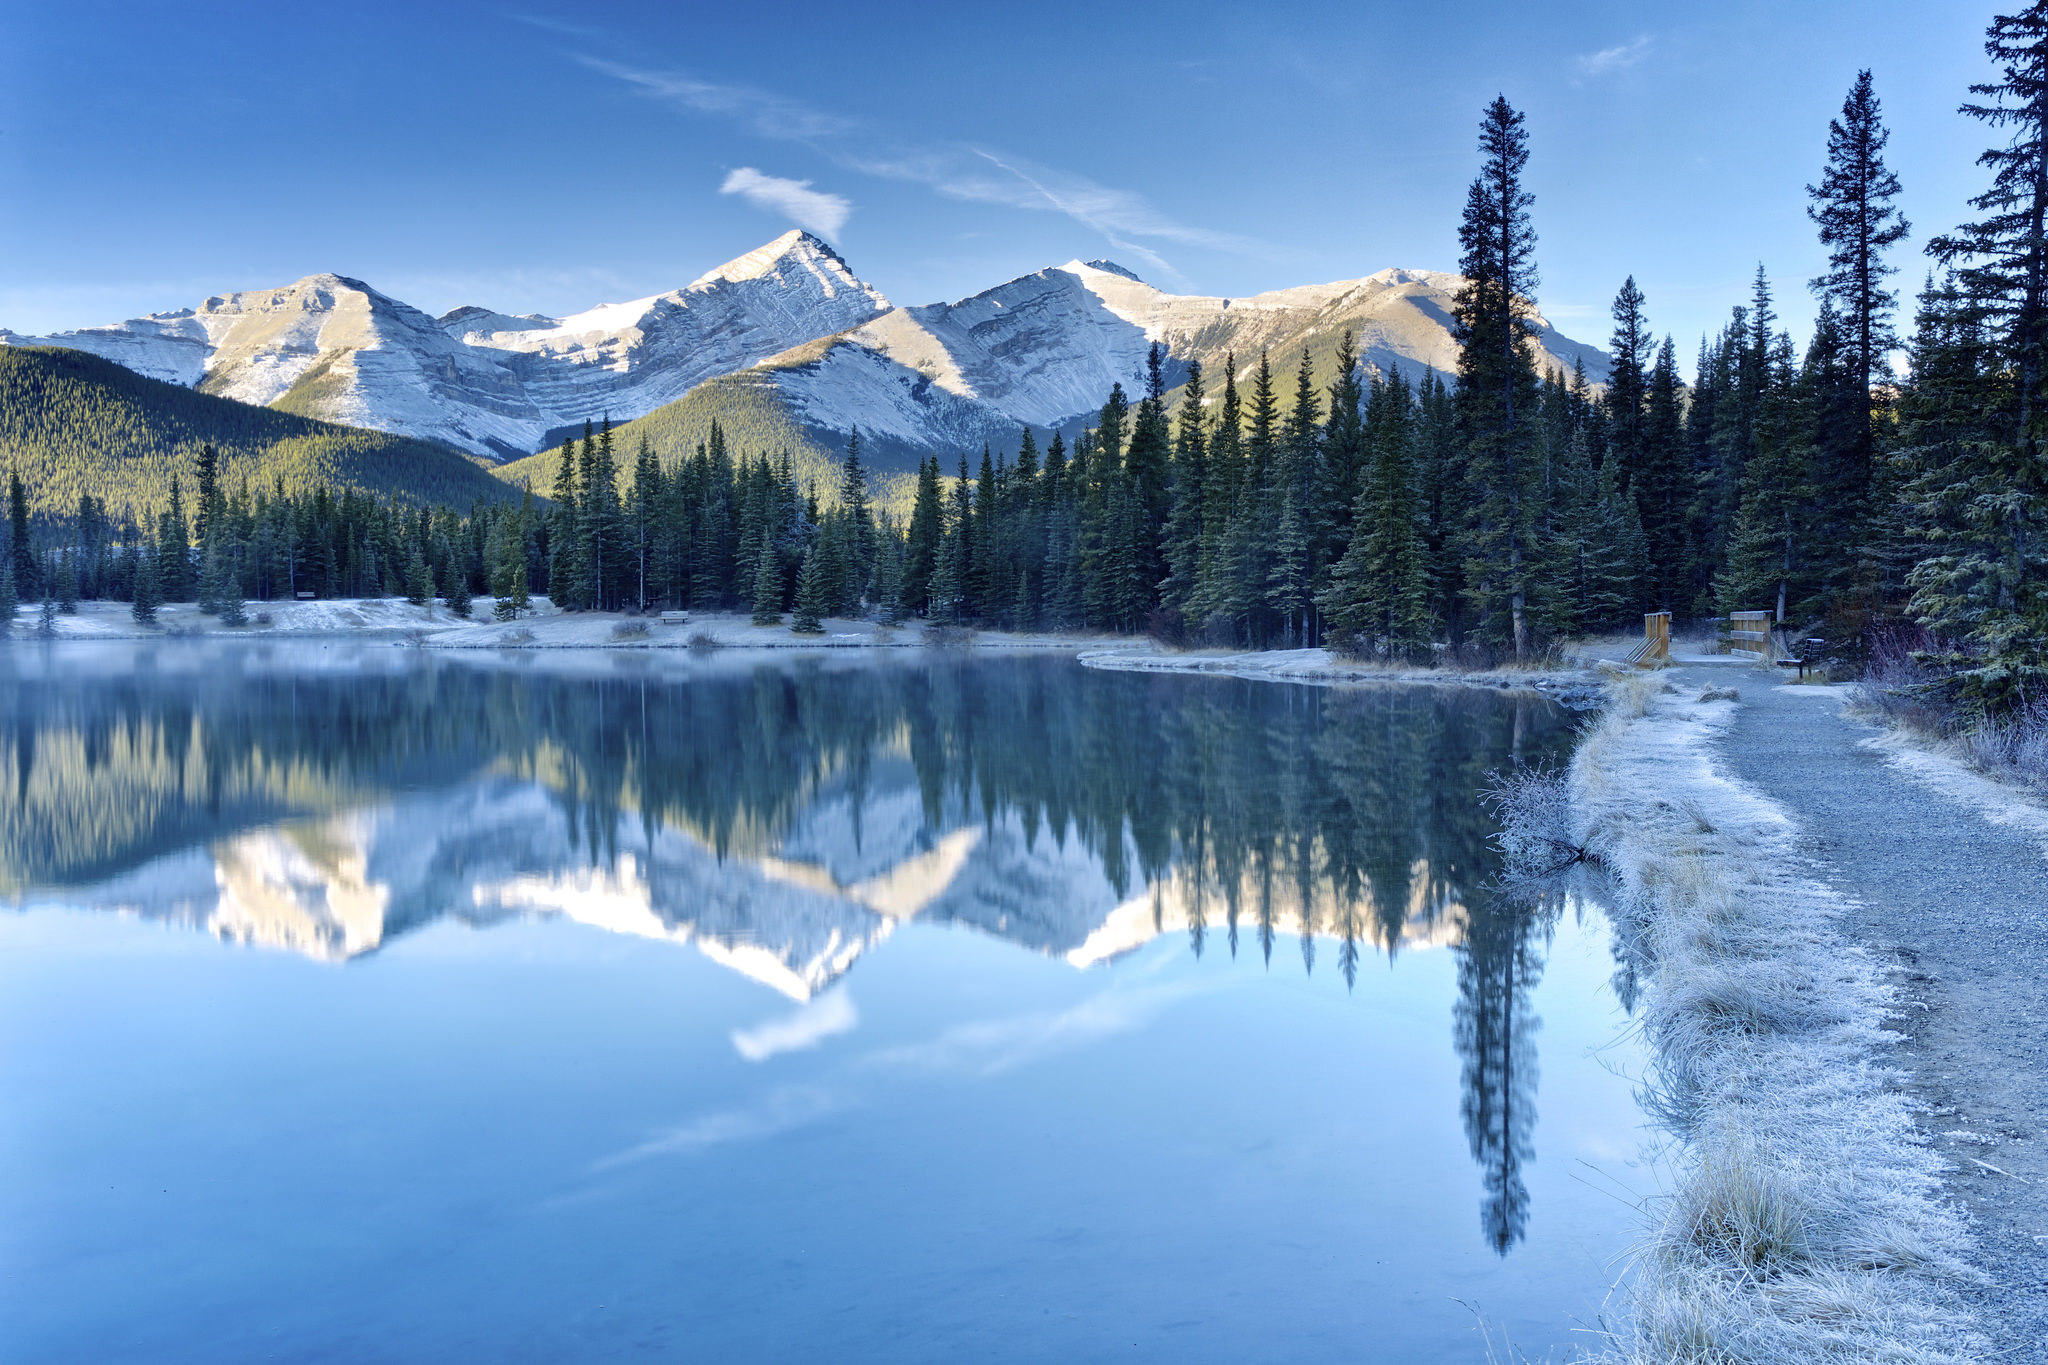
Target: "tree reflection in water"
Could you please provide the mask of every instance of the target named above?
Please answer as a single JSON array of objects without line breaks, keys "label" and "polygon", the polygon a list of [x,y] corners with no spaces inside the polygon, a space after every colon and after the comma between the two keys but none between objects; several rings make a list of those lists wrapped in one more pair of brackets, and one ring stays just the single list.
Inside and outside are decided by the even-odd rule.
[{"label": "tree reflection in water", "polygon": [[[1530,994],[1539,976],[1553,910],[1493,893],[1492,821],[1478,798],[1489,769],[1559,756],[1569,744],[1569,719],[1541,699],[1458,689],[1320,689],[1231,680],[1096,673],[1062,659],[954,656],[848,667],[807,662],[614,663],[580,675],[537,665],[425,660],[351,672],[311,671],[251,653],[184,658],[170,650],[67,667],[60,656],[0,655],[0,896],[92,886],[163,857],[281,822],[360,810],[413,793],[512,779],[548,792],[582,867],[613,868],[628,841],[647,853],[661,831],[679,832],[721,860],[789,859],[821,809],[844,807],[851,866],[932,849],[953,830],[1013,838],[1025,857],[1083,849],[1114,897],[1085,907],[1011,880],[976,897],[936,898],[929,913],[1083,963],[1179,930],[1198,958],[1220,937],[1235,957],[1246,925],[1264,964],[1289,933],[1312,974],[1325,938],[1348,988],[1370,947],[1392,956],[1408,943],[1449,944],[1459,959],[1454,1035],[1463,1070],[1465,1129],[1484,1178],[1483,1234],[1502,1255],[1523,1235],[1537,1071]],[[872,822],[892,797],[911,799],[922,826],[884,835]],[[459,907],[432,899],[381,929],[384,937]],[[470,831],[469,860],[489,848],[490,831]]]}]

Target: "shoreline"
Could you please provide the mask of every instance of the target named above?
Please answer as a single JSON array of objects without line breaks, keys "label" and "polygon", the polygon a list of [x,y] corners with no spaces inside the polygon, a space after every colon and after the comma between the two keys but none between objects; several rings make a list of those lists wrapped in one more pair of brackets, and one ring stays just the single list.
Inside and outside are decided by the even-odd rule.
[{"label": "shoreline", "polygon": [[[1644,1108],[1673,1140],[1671,1185],[1645,1205],[1643,1234],[1603,1358],[1625,1363],[1686,1359],[1947,1362],[1977,1359],[1984,1342],[1965,1296],[1975,1279],[1972,1232],[1945,1191],[1950,1165],[1926,1144],[1896,1063],[1901,996],[1882,963],[1846,932],[1847,901],[1799,848],[1800,823],[1790,811],[1735,775],[1723,750],[1740,699],[1701,691],[1701,680],[1656,674],[1616,682],[1607,714],[1581,745],[1569,773],[1574,833],[1608,875],[1621,969],[1636,979],[1636,1015],[1655,1057]],[[1768,687],[1776,680],[1747,676],[1728,680]]]},{"label": "shoreline", "polygon": [[248,625],[227,627],[189,603],[164,605],[154,626],[134,622],[126,602],[82,601],[76,614],[58,616],[55,636],[40,636],[34,606],[18,612],[7,640],[20,644],[104,642],[351,640],[436,650],[560,650],[665,651],[695,648],[801,650],[972,648],[1058,652],[1140,644],[1128,638],[1102,635],[961,630],[955,638],[929,638],[921,622],[890,626],[871,621],[827,618],[822,634],[796,635],[787,624],[759,626],[744,612],[691,612],[683,623],[664,623],[658,614],[638,616],[617,612],[560,612],[538,597],[531,613],[511,621],[491,620],[489,598],[479,599],[471,618],[454,617],[443,607],[416,607],[398,597],[247,603]]},{"label": "shoreline", "polygon": [[1093,648],[1077,655],[1081,666],[1108,671],[1193,673],[1307,685],[1396,684],[1474,687],[1499,691],[1535,691],[1576,709],[1591,709],[1605,703],[1606,685],[1598,674],[1587,671],[1503,668],[1473,671],[1349,663],[1325,649],[1257,651],[1165,652],[1149,644],[1134,648]]}]

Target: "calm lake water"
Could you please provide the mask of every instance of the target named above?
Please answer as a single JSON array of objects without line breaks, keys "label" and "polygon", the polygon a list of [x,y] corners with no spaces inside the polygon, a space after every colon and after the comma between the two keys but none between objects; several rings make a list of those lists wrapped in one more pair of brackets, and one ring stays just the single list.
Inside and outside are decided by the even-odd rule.
[{"label": "calm lake water", "polygon": [[605,653],[450,660],[379,646],[49,648],[0,647],[0,905],[0,1141],[0,1357],[10,1362],[1484,1360],[1474,1309],[1532,1359],[1561,1358],[1593,1324],[1634,1227],[1640,1057],[1613,993],[1607,926],[1592,909],[1512,902],[1492,892],[1485,773],[1567,753],[1572,718],[1542,701],[1454,689],[1314,689],[1225,679],[1090,673],[1067,659],[966,654],[847,660]]}]

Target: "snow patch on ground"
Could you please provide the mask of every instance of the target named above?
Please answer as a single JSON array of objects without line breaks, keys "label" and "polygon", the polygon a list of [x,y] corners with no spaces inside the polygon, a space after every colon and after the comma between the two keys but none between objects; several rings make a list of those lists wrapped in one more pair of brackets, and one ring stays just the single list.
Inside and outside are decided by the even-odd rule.
[{"label": "snow patch on ground", "polygon": [[1883,758],[1886,763],[1919,785],[1977,812],[1991,822],[2023,831],[2037,841],[2044,856],[2048,858],[2048,804],[1974,770],[1958,758],[1901,730],[1890,730],[1860,742]]},{"label": "snow patch on ground", "polygon": [[1476,672],[1344,661],[1327,649],[1246,651],[1164,652],[1149,646],[1086,649],[1077,657],[1084,667],[1114,671],[1202,673],[1262,680],[1310,684],[1377,683],[1395,682],[1478,687],[1506,690],[1535,690],[1572,697],[1597,691],[1600,684],[1588,673],[1565,670],[1505,669]]}]

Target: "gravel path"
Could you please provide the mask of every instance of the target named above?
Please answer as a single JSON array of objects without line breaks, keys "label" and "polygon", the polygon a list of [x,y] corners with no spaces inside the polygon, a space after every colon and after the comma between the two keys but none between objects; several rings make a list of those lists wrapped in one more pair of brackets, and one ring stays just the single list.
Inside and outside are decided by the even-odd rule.
[{"label": "gravel path", "polygon": [[1899,968],[1907,1001],[1897,1062],[1909,1073],[1908,1089],[1926,1108],[1920,1121],[1931,1142],[1955,1166],[1949,1188],[1973,1216],[1989,1283],[1981,1293],[1980,1316],[2001,1360],[2048,1361],[2048,998],[2048,861],[2038,840],[1921,785],[1860,743],[1879,731],[1842,715],[1839,690],[1783,686],[1747,665],[1693,665],[1667,674],[1679,688],[1713,685],[1739,687],[1742,699],[1724,754],[1729,770],[1794,814],[1822,875],[1854,902],[1844,930]]}]

